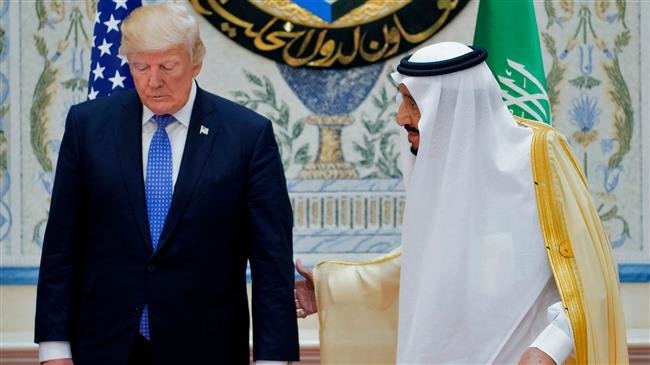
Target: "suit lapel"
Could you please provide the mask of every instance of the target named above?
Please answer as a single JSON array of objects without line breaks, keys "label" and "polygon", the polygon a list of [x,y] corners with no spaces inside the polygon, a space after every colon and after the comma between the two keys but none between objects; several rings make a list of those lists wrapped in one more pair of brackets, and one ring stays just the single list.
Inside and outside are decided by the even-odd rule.
[{"label": "suit lapel", "polygon": [[120,159],[120,164],[126,187],[134,212],[137,224],[148,252],[152,253],[152,246],[149,229],[147,215],[144,185],[142,155],[142,104],[134,91],[131,96],[121,103],[125,113],[119,115],[120,121],[116,125],[117,140],[119,144],[118,148]]},{"label": "suit lapel", "polygon": [[160,239],[157,252],[167,243],[176,225],[182,216],[188,203],[192,196],[196,184],[202,172],[212,148],[213,143],[218,132],[220,124],[214,108],[213,101],[206,92],[198,87],[189,125],[188,132],[177,180],[175,186],[171,204]]}]

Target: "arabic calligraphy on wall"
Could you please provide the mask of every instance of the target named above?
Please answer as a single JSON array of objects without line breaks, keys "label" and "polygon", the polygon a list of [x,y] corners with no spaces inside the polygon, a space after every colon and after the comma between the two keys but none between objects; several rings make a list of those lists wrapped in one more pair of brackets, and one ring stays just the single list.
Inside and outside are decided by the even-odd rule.
[{"label": "arabic calligraphy on wall", "polygon": [[305,2],[286,0],[263,1],[189,0],[196,11],[207,19],[215,28],[240,45],[267,58],[295,67],[330,68],[348,68],[380,62],[408,50],[425,41],[447,24],[460,12],[469,0],[420,0],[389,2],[379,0],[355,1],[356,8],[350,9],[349,1],[322,1],[323,6],[314,9],[304,3],[313,4],[321,1]]}]

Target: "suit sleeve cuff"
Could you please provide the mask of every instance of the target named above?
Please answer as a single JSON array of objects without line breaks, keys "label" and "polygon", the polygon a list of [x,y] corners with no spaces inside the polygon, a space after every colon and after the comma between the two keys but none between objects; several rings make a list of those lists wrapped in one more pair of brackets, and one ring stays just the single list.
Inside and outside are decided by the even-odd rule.
[{"label": "suit sleeve cuff", "polygon": [[58,359],[63,359],[72,358],[71,352],[70,343],[66,341],[46,341],[39,343],[39,362],[41,362]]}]

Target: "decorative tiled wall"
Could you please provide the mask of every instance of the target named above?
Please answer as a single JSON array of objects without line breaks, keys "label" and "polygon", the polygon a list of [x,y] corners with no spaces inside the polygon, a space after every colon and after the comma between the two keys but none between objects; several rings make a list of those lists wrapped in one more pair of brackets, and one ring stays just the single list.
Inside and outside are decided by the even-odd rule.
[{"label": "decorative tiled wall", "polygon": [[[231,42],[199,16],[208,51],[199,80],[201,87],[237,101],[269,117],[273,121],[284,164],[294,212],[294,253],[310,265],[323,259],[354,260],[368,259],[399,245],[404,199],[398,160],[398,136],[394,118],[396,89],[387,76],[398,60],[357,69],[322,72],[292,69],[264,59]],[[642,91],[650,77],[642,72],[645,60],[640,50],[648,54],[641,14],[650,15],[640,1],[537,2],[536,7],[555,126],[566,135],[587,174],[595,202],[608,231],[621,267],[646,279],[650,274],[650,253],[644,227],[644,178],[648,179],[646,143],[650,143],[644,128],[649,128]],[[0,278],[3,283],[34,283],[47,216],[56,159],[66,113],[71,105],[85,100],[96,0],[0,1]],[[470,43],[478,4],[472,1],[458,17],[430,42],[453,40]]]}]

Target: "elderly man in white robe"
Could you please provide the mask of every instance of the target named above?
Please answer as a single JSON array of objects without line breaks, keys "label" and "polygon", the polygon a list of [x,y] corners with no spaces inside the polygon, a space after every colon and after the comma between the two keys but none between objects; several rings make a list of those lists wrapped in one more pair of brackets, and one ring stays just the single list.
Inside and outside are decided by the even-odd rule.
[{"label": "elderly man in white robe", "polygon": [[485,61],[488,52],[451,41],[428,46],[403,59],[392,77],[399,86],[397,122],[407,132],[404,141],[406,202],[401,249],[366,263],[325,262],[318,265],[312,273],[297,262],[299,270],[307,280],[296,282],[297,316],[302,317],[319,311],[321,356],[323,363],[475,364],[484,363],[558,364],[570,360],[579,363],[628,363],[627,348],[616,270],[608,240],[588,192],[586,182],[563,136],[549,126],[513,117],[502,102],[499,88]]}]

